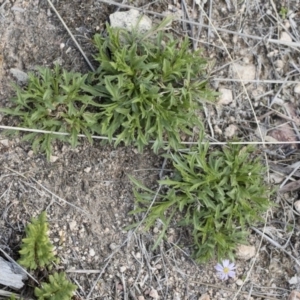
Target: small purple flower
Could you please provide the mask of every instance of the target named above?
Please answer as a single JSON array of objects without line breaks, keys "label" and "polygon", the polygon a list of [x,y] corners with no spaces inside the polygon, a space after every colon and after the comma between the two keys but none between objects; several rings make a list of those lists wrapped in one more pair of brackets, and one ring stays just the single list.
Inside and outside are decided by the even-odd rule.
[{"label": "small purple flower", "polygon": [[230,263],[230,261],[228,260],[223,260],[221,265],[219,262],[215,267],[215,268],[217,272],[218,277],[222,280],[227,280],[227,279],[235,277],[235,271],[232,271],[237,268],[235,267],[234,263]]}]

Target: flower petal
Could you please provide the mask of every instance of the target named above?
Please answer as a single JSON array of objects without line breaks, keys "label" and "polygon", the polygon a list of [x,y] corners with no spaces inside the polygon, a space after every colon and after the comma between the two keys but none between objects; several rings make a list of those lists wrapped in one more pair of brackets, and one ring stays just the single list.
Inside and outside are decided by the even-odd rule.
[{"label": "flower petal", "polygon": [[234,263],[230,263],[228,266],[229,269],[232,270],[236,269],[235,264]]},{"label": "flower petal", "polygon": [[223,260],[222,263],[224,268],[229,266],[230,262],[230,261],[226,259],[227,260]]},{"label": "flower petal", "polygon": [[235,276],[235,272],[233,271],[229,271],[227,274],[228,277],[234,278]]},{"label": "flower petal", "polygon": [[223,266],[221,264],[217,264],[214,268],[219,272],[222,272],[223,270]]}]

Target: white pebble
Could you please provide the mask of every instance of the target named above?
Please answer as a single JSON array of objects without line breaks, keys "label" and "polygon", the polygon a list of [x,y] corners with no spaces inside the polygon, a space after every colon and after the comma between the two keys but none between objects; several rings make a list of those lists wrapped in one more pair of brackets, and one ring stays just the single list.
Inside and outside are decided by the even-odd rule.
[{"label": "white pebble", "polygon": [[92,257],[96,256],[95,255],[95,251],[92,247],[89,251],[89,255]]},{"label": "white pebble", "polygon": [[236,257],[240,259],[247,260],[255,256],[256,250],[254,246],[244,245],[239,245],[237,248],[236,253]]},{"label": "white pebble", "polygon": [[221,105],[227,105],[231,103],[233,99],[232,91],[229,89],[224,88],[220,88],[219,91],[221,94],[219,98],[218,104]]},{"label": "white pebble", "polygon": [[243,65],[235,63],[232,64],[232,69],[234,76],[235,79],[239,79],[243,80],[245,84],[249,81],[254,80],[255,78],[256,68],[255,70],[255,65],[252,64],[248,65]]},{"label": "white pebble", "polygon": [[242,286],[244,282],[242,281],[244,280],[239,279],[237,280],[235,281],[237,282],[235,282],[237,286]]},{"label": "white pebble", "polygon": [[300,83],[298,83],[294,88],[294,93],[299,94],[300,94]]},{"label": "white pebble", "polygon": [[282,32],[280,37],[280,41],[288,42],[292,42],[292,39],[288,33],[284,31],[285,32]]},{"label": "white pebble", "polygon": [[114,250],[119,247],[118,246],[116,243],[111,243],[109,247],[111,250]]},{"label": "white pebble", "polygon": [[294,206],[296,211],[299,213],[300,213],[300,200],[298,200],[294,202]]},{"label": "white pebble", "polygon": [[123,273],[126,271],[127,267],[126,266],[122,266],[121,268],[120,266],[120,272]]},{"label": "white pebble", "polygon": [[238,129],[238,127],[236,125],[232,124],[228,126],[225,130],[225,136],[229,138],[233,137],[236,133],[236,132]]},{"label": "white pebble", "polygon": [[75,228],[77,224],[78,223],[74,220],[73,219],[70,223],[69,221],[69,227],[72,232]]},{"label": "white pebble", "polygon": [[158,299],[159,297],[157,290],[153,289],[152,289],[149,294],[150,297],[154,299]]}]

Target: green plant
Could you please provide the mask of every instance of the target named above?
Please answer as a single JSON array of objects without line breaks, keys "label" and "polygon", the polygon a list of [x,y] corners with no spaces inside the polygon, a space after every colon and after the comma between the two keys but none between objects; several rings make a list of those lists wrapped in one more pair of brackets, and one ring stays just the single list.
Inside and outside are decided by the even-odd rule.
[{"label": "green plant", "polygon": [[[175,170],[173,177],[158,182],[166,188],[166,192],[158,195],[145,220],[145,227],[147,231],[159,218],[163,224],[163,229],[158,241],[162,238],[171,221],[176,217],[181,225],[190,229],[193,240],[193,245],[194,256],[198,262],[207,261],[216,255],[218,260],[228,257],[233,258],[237,243],[246,243],[247,228],[254,223],[261,220],[261,214],[267,210],[270,205],[268,198],[269,193],[268,186],[262,182],[262,177],[265,170],[261,163],[252,156],[253,148],[230,145],[225,147],[220,151],[209,151],[209,146],[199,143],[197,148],[191,149],[189,153],[173,154],[166,156],[172,159]],[[132,177],[133,184],[142,191],[134,190],[137,208],[130,213],[134,214],[147,211],[155,193]]]},{"label": "green plant", "polygon": [[53,273],[55,274],[49,276],[49,283],[42,283],[41,288],[35,288],[35,296],[37,296],[39,300],[70,300],[72,297],[74,292],[77,288],[77,286],[69,282],[67,278],[66,277],[65,273],[61,272],[63,273]]},{"label": "green plant", "polygon": [[139,151],[152,140],[154,141],[153,148],[155,152],[164,146],[163,140],[167,141],[167,147],[178,149],[181,139],[180,134],[192,135],[194,126],[201,127],[201,123],[196,113],[201,101],[212,101],[217,94],[207,89],[206,61],[201,54],[201,50],[193,52],[189,50],[190,45],[187,37],[183,40],[177,39],[163,30],[170,20],[166,19],[160,24],[142,36],[137,32],[131,33],[125,30],[107,27],[107,37],[96,34],[94,38],[95,44],[99,52],[94,58],[101,64],[93,76],[94,88],[101,97],[101,110],[98,115],[99,128],[98,133],[109,137],[110,143],[115,135],[116,137],[115,146],[122,141],[127,145],[133,143],[138,147]]},{"label": "green plant", "polygon": [[187,37],[182,41],[163,31],[171,19],[166,19],[160,24],[142,36],[136,31],[132,33],[125,30],[107,27],[108,35],[104,37],[96,34],[94,38],[95,44],[99,51],[95,58],[100,64],[96,72],[84,75],[63,70],[56,64],[54,70],[38,67],[37,75],[30,73],[28,83],[24,89],[15,85],[16,95],[12,100],[13,108],[0,108],[2,112],[20,118],[20,127],[68,134],[57,134],[37,132],[26,133],[22,139],[30,141],[35,152],[39,150],[46,153],[49,160],[52,150],[52,142],[57,139],[69,142],[74,148],[78,142],[78,134],[85,134],[91,143],[91,135],[95,133],[107,136],[111,142],[116,135],[115,146],[122,142],[126,144],[134,143],[141,152],[146,144],[154,140],[153,148],[156,153],[163,146],[178,149],[181,139],[181,134],[190,135],[194,134],[194,127],[201,127],[201,122],[196,114],[201,102],[214,100],[217,94],[207,88],[206,60],[202,57],[200,50],[193,52],[189,50],[189,41]]},{"label": "green plant", "polygon": [[287,13],[288,13],[288,9],[289,8],[282,6],[280,10],[279,15],[280,15],[282,19],[286,19]]},{"label": "green plant", "polygon": [[50,241],[48,235],[48,225],[45,212],[42,212],[38,218],[32,218],[31,223],[27,225],[25,229],[26,237],[22,239],[21,249],[19,252],[21,256],[19,260],[18,259],[19,264],[23,266],[32,270],[39,268],[49,267],[53,262],[57,262],[58,260],[53,253],[53,246]]},{"label": "green plant", "polygon": [[16,95],[12,100],[13,104],[13,108],[1,108],[0,111],[19,117],[21,127],[56,132],[65,132],[71,135],[58,135],[47,133],[40,133],[34,132],[25,134],[23,139],[32,142],[33,149],[36,153],[39,150],[46,153],[49,160],[52,148],[52,141],[56,139],[69,142],[74,148],[78,142],[78,134],[83,133],[87,136],[90,142],[92,142],[91,133],[97,121],[94,117],[92,112],[94,108],[98,106],[93,100],[93,96],[89,94],[90,87],[86,83],[86,79],[88,75],[82,75],[79,73],[69,72],[62,70],[57,63],[53,71],[48,68],[37,67],[38,74],[29,73],[28,85],[23,89],[14,84]]},{"label": "green plant", "polygon": [[[21,250],[18,252],[22,255],[18,262],[23,266],[32,270],[40,269],[46,267],[50,269],[53,262],[59,262],[58,258],[53,255],[53,247],[48,236],[48,225],[46,217],[46,212],[42,212],[38,218],[32,218],[31,223],[26,226],[26,237],[22,241]],[[39,300],[70,300],[77,287],[68,281],[64,272],[59,273],[55,273],[49,276],[49,283],[41,283],[41,288],[36,287],[34,292],[38,299]]]}]

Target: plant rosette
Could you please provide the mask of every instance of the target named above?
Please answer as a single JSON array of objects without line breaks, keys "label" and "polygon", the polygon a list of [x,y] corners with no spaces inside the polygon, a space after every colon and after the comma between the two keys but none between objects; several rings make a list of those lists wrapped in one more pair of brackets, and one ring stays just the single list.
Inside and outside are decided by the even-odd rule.
[{"label": "plant rosette", "polygon": [[[164,188],[166,192],[157,195],[155,191],[149,189],[132,177],[132,181],[139,190],[135,189],[136,208],[131,214],[149,211],[145,221],[145,228],[149,229],[159,218],[163,224],[163,230],[158,239],[162,239],[171,221],[175,218],[179,221],[179,225],[184,226],[189,230],[193,240],[192,247],[195,259],[199,262],[208,261],[216,256],[219,260],[225,257],[234,258],[234,251],[238,243],[246,243],[249,226],[262,220],[262,215],[271,205],[269,201],[269,188],[262,180],[265,170],[259,159],[255,159],[251,154],[255,148],[236,145],[229,145],[220,150],[208,151],[209,145],[200,143],[197,148],[190,149],[188,153],[171,154],[166,156],[172,159],[175,170],[174,175],[170,178],[158,181]],[[154,196],[156,199],[155,203],[149,208]]]}]

